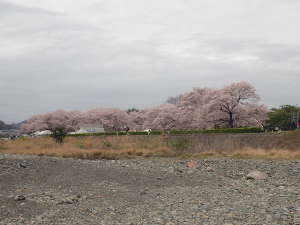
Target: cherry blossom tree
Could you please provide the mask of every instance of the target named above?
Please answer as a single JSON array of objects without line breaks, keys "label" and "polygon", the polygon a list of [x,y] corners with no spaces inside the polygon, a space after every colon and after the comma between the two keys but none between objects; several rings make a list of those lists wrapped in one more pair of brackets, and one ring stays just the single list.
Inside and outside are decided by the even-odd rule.
[{"label": "cherry blossom tree", "polygon": [[211,104],[216,97],[218,92],[214,89],[206,88],[194,88],[192,92],[186,93],[182,95],[179,102],[176,106],[180,109],[181,115],[178,122],[180,129],[205,129],[213,127],[213,121],[208,117],[211,112]]},{"label": "cherry blossom tree", "polygon": [[32,133],[36,131],[48,130],[52,132],[52,136],[58,143],[62,143],[68,131],[72,131],[75,130],[78,124],[81,117],[81,113],[77,111],[69,111],[59,110],[57,111],[48,113],[40,115],[33,116],[31,119],[29,119],[27,123],[23,125],[21,129],[26,132],[28,133]]},{"label": "cherry blossom tree", "polygon": [[56,129],[61,128],[65,129],[67,131],[71,131],[76,129],[78,125],[79,121],[82,116],[81,112],[77,111],[69,111],[59,110],[57,111],[43,114],[37,115],[34,116],[27,121],[21,128],[24,131],[28,133],[32,133],[36,131],[48,130],[52,131]]},{"label": "cherry blossom tree", "polygon": [[259,97],[256,93],[255,88],[250,84],[246,82],[238,82],[225,87],[220,90],[219,89],[215,99],[211,103],[211,111],[219,114],[219,118],[218,120],[223,122],[228,125],[228,127],[232,128],[234,127],[238,127],[238,121],[245,112],[249,111],[254,104],[249,103],[254,103],[258,101]]},{"label": "cherry blossom tree", "polygon": [[105,130],[110,131],[118,131],[122,130],[126,127],[131,127],[135,126],[131,123],[129,115],[124,111],[119,109],[111,108],[99,108],[91,110],[90,110],[84,113],[83,116],[82,122],[85,123],[93,123],[102,124]]},{"label": "cherry blossom tree", "polygon": [[80,124],[102,124],[106,131],[119,131],[129,127],[132,130],[142,130],[147,129],[164,130],[177,129],[181,130],[202,129],[221,127],[241,127],[250,126],[263,127],[267,118],[268,108],[264,105],[258,104],[259,97],[256,92],[255,88],[250,84],[246,82],[237,82],[219,89],[205,88],[195,88],[190,92],[182,94],[170,101],[173,104],[163,104],[156,107],[140,110],[124,110],[112,108],[99,108],[90,110],[85,112],[60,110],[55,112],[34,116],[23,126],[23,130],[28,133],[40,130],[53,130],[62,129],[66,131],[75,130],[79,128]]},{"label": "cherry blossom tree", "polygon": [[244,105],[238,115],[237,120],[237,126],[240,127],[260,127],[264,129],[265,127],[266,122],[268,118],[268,114],[270,111],[266,105],[249,104],[249,103],[245,105]]},{"label": "cherry blossom tree", "polygon": [[263,126],[266,119],[268,110],[266,106],[257,104],[259,98],[254,87],[250,84],[246,82],[237,82],[220,89],[204,88],[195,88],[190,92],[181,95],[175,105],[178,107],[180,116],[178,117],[177,126],[180,129],[203,129],[221,127],[226,127],[255,126]]},{"label": "cherry blossom tree", "polygon": [[157,107],[152,108],[142,111],[144,118],[145,118],[143,124],[143,129],[147,129],[151,128],[153,130],[167,130],[179,128],[177,123],[179,118],[179,108],[176,106],[172,104],[164,104]]},{"label": "cherry blossom tree", "polygon": [[129,126],[131,130],[141,130],[145,129],[144,126],[144,125],[146,118],[146,110],[142,110],[138,111],[131,112],[128,114],[129,118],[129,124],[131,124],[131,126]]}]

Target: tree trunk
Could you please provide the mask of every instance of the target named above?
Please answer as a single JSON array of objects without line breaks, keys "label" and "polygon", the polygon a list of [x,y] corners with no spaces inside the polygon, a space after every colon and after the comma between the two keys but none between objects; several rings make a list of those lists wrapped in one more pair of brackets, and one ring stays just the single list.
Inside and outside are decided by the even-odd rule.
[{"label": "tree trunk", "polygon": [[229,126],[230,128],[234,128],[234,123],[233,114],[231,111],[229,114]]}]

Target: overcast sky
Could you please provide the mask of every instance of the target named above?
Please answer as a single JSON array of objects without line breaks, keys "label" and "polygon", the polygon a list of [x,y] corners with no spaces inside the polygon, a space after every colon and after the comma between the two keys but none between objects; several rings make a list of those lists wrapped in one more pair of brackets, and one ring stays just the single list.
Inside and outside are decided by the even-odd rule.
[{"label": "overcast sky", "polygon": [[255,86],[264,103],[271,106],[286,104],[300,104],[300,0],[125,0],[0,0],[0,119],[9,122],[16,122],[26,119],[34,114],[42,113],[58,109],[75,110],[85,110],[98,107],[116,107],[124,109],[131,107],[142,108],[154,106],[164,102],[167,97],[189,91],[194,87],[220,87],[235,81],[248,81]]}]

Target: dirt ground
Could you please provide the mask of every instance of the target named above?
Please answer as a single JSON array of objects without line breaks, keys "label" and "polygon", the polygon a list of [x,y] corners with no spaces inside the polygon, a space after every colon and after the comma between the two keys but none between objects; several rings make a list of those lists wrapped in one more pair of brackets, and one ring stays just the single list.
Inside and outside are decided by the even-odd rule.
[{"label": "dirt ground", "polygon": [[[154,224],[171,225],[195,224],[212,225],[267,225],[293,225],[300,224],[300,161],[242,160],[225,158],[196,160],[196,161],[166,158],[156,158],[123,160],[85,160],[48,157],[7,155],[0,155],[0,225],[16,224],[87,225],[97,224],[106,225],[150,225]],[[246,175],[253,170],[258,170],[267,174],[267,178],[262,180],[246,179]]]}]

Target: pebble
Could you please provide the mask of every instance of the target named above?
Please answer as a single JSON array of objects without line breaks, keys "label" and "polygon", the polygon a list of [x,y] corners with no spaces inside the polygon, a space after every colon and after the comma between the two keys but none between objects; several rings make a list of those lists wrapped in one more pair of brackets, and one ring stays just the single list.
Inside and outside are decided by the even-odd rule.
[{"label": "pebble", "polygon": [[[291,161],[251,160],[219,159],[195,160],[200,165],[195,169],[185,165],[192,160],[181,160],[182,163],[172,159],[148,159],[116,160],[112,163],[108,160],[85,160],[57,159],[56,166],[49,166],[48,157],[40,157],[35,164],[41,170],[29,166],[20,173],[12,173],[16,178],[15,186],[10,186],[0,180],[1,185],[0,224],[9,224],[13,225],[26,224],[61,224],[68,225],[77,224],[86,225],[90,224],[109,225],[137,225],[141,224],[182,225],[198,224],[207,225],[235,225],[244,224],[277,225],[298,224],[297,216],[300,212],[297,202],[300,188],[299,175],[300,163]],[[43,180],[39,178],[30,183],[22,175],[31,174],[43,175],[53,171],[61,176],[48,176],[47,181],[50,186],[42,184]],[[265,182],[250,182],[246,180],[246,175],[255,170],[265,173]],[[24,194],[29,201],[23,201],[13,204],[16,194]],[[32,216],[31,221],[23,223],[18,215],[23,213]],[[123,164],[129,165],[126,169],[119,167]],[[11,199],[6,198],[10,193],[14,194]],[[43,214],[43,218],[39,216],[37,221],[36,216]],[[17,162],[15,160],[12,165],[16,166]],[[25,202],[24,208],[19,206]],[[211,169],[216,172],[210,174]],[[55,205],[60,201],[62,205]],[[23,189],[25,183],[27,190]],[[52,187],[53,182],[57,182]],[[81,192],[81,196],[76,194]]]},{"label": "pebble", "polygon": [[214,172],[214,169],[211,167],[207,167],[206,170],[208,172]]},{"label": "pebble", "polygon": [[27,198],[26,197],[22,195],[19,195],[15,196],[14,200],[17,201],[23,201]]},{"label": "pebble", "polygon": [[247,174],[246,179],[261,180],[263,180],[267,178],[267,174],[263,172],[256,170],[252,170],[254,171],[251,171]]}]

